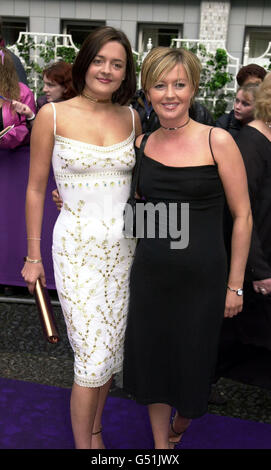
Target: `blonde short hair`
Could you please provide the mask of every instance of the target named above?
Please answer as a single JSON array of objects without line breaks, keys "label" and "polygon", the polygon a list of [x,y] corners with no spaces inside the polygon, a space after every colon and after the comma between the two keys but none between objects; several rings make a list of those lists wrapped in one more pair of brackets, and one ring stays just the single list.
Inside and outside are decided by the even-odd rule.
[{"label": "blonde short hair", "polygon": [[249,83],[246,85],[244,85],[238,88],[236,95],[240,91],[242,91],[245,96],[252,95],[254,101],[256,100],[257,92],[259,87],[259,83]]},{"label": "blonde short hair", "polygon": [[266,122],[271,122],[271,73],[268,73],[262,83],[259,85],[256,97],[255,107],[255,111],[254,114],[256,119],[259,119]]},{"label": "blonde short hair", "polygon": [[161,79],[165,76],[178,64],[182,64],[186,72],[190,86],[194,89],[194,95],[197,93],[199,86],[201,67],[201,63],[195,54],[185,49],[181,48],[157,47],[149,52],[143,62],[141,72],[141,79],[142,87],[145,93]]}]

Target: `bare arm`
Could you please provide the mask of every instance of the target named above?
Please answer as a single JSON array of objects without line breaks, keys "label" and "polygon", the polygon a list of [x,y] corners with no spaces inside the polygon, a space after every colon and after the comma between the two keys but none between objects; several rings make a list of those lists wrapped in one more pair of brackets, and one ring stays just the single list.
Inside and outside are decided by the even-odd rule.
[{"label": "bare arm", "polygon": [[[36,119],[32,130],[30,150],[30,164],[29,177],[26,196],[26,222],[28,242],[28,257],[33,260],[37,260],[41,259],[40,243],[43,214],[43,210],[47,184],[54,141],[53,128],[53,111],[51,105],[45,105],[39,113]],[[35,263],[26,262],[22,270],[22,275],[28,285],[29,291],[33,294],[35,283],[38,277],[42,278],[42,282],[45,286],[45,277],[42,263]]]},{"label": "bare arm", "polygon": [[138,112],[134,109],[133,110],[135,117],[135,137],[138,137],[142,132],[142,127],[140,117]]},{"label": "bare arm", "polygon": [[[243,284],[246,265],[249,251],[252,227],[252,219],[248,189],[246,172],[241,154],[236,144],[230,134],[221,129],[214,129],[212,133],[212,146],[217,163],[220,177],[223,184],[227,202],[233,218],[233,227],[231,245],[231,258],[229,275],[228,280],[228,286],[234,289],[242,288]],[[243,300],[243,296],[237,296],[235,292],[227,290],[225,310],[225,317],[232,317],[242,310]]]}]

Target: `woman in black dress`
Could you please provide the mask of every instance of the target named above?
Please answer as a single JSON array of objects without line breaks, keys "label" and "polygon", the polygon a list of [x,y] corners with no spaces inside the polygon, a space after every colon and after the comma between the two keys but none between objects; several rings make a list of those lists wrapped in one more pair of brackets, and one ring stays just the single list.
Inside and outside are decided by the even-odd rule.
[{"label": "woman in black dress", "polygon": [[233,138],[236,138],[241,129],[247,124],[254,119],[254,105],[256,93],[259,83],[249,83],[246,85],[244,85],[239,88],[236,94],[233,110],[228,113],[226,113],[219,117],[215,124],[216,127],[222,128],[226,130],[231,134]]},{"label": "woman in black dress", "polygon": [[242,342],[267,348],[271,350],[271,245],[271,125],[271,74],[268,74],[259,88],[256,96],[255,109],[255,119],[241,130],[236,140],[243,157],[247,173],[252,212],[254,221],[251,243],[245,278],[245,299],[244,310],[236,322],[238,334]]},{"label": "woman in black dress", "polygon": [[[192,418],[202,416],[207,410],[211,379],[215,363],[222,316],[231,317],[241,311],[243,302],[242,291],[245,267],[249,248],[252,221],[245,169],[241,155],[233,139],[226,131],[197,123],[190,118],[188,113],[191,101],[197,92],[200,74],[200,63],[195,55],[183,49],[155,48],[147,55],[142,68],[142,85],[159,118],[161,127],[148,137],[141,165],[137,193],[150,206],[163,202],[167,210],[162,212],[156,220],[154,238],[142,237],[138,242],[130,280],[130,303],[125,343],[124,366],[124,388],[140,403],[148,405],[156,450],[171,447],[171,442],[178,441]],[[223,223],[224,191],[234,220],[231,263],[227,280],[227,265],[223,237]],[[176,237],[172,233],[172,202],[178,209],[178,229],[182,229],[181,238],[173,249],[172,241]],[[171,429],[169,425],[172,407],[177,410]],[[158,238],[161,227],[167,230],[166,238]],[[137,153],[143,139],[141,135],[136,141]],[[145,218],[146,224],[150,223],[149,214]],[[185,240],[184,232],[189,239]]]}]

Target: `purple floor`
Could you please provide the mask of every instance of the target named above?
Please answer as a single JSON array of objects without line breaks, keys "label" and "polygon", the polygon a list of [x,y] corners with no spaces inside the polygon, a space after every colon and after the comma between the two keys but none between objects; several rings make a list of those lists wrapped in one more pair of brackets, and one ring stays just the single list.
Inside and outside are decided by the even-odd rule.
[{"label": "purple floor", "polygon": [[[74,449],[69,414],[70,389],[66,389],[20,381],[0,378],[0,449]],[[182,440],[181,449],[271,449],[271,425],[208,414],[201,418],[194,420]],[[109,397],[104,414],[104,440],[108,449],[153,449],[153,444],[146,408],[126,399],[113,397]]]}]

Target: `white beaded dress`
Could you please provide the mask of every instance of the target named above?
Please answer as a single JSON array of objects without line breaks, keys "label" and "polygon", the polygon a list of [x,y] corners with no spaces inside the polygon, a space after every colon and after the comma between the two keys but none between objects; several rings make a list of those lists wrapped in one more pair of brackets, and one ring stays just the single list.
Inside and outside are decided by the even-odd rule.
[{"label": "white beaded dress", "polygon": [[129,196],[131,173],[135,163],[134,145],[134,114],[130,107],[133,130],[126,140],[110,146],[98,146],[56,135],[56,108],[52,102],[54,113],[54,128],[55,140],[52,159],[54,174],[58,190],[63,201],[63,206],[54,228],[52,249],[56,287],[67,327],[67,334],[74,353],[74,381],[79,385],[87,387],[98,387],[106,383],[112,375],[122,370],[124,336],[126,324],[129,290],[129,274],[136,243],[135,239],[125,239],[122,234],[123,224],[123,207]]}]

